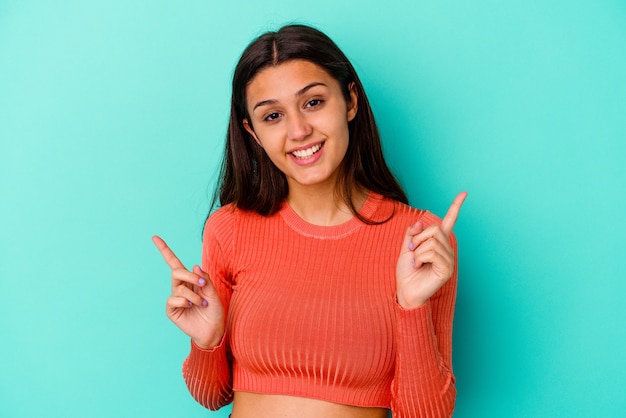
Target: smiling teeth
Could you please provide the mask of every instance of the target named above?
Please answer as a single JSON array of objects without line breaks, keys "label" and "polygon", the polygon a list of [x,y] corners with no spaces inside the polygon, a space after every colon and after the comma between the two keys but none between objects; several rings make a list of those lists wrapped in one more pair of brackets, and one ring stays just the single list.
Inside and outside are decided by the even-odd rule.
[{"label": "smiling teeth", "polygon": [[305,159],[309,158],[315,154],[315,153],[321,149],[322,145],[323,144],[318,144],[308,149],[304,150],[293,151],[292,154],[293,155],[299,159]]}]

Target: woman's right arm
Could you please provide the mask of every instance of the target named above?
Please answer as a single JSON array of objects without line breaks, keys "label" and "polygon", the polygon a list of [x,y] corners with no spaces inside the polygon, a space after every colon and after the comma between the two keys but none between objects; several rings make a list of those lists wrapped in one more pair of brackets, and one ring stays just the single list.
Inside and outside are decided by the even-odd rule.
[{"label": "woman's right arm", "polygon": [[[230,226],[224,229],[224,218],[219,215],[208,219],[205,229],[202,258],[202,268],[195,266],[191,271],[187,271],[175,255],[159,237],[152,238],[167,263],[172,269],[172,295],[168,298],[166,308],[168,317],[184,332],[191,338],[191,351],[183,365],[183,375],[191,395],[201,404],[212,411],[218,409],[232,402],[232,382],[231,361],[225,334],[226,318],[232,292],[228,264],[222,246],[224,242],[229,243],[233,232]],[[220,231],[226,231],[226,236],[220,235]]]}]

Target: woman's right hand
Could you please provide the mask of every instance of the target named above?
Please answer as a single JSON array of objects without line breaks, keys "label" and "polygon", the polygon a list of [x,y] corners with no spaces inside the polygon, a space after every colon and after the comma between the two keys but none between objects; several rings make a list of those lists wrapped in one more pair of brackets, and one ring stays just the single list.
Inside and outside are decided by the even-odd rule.
[{"label": "woman's right hand", "polygon": [[218,295],[207,273],[198,266],[194,266],[192,271],[187,270],[178,258],[160,237],[154,235],[152,239],[166,262],[171,269],[172,291],[166,303],[166,312],[169,319],[191,338],[196,345],[204,349],[209,349],[219,345],[225,331],[225,317],[223,307]]}]

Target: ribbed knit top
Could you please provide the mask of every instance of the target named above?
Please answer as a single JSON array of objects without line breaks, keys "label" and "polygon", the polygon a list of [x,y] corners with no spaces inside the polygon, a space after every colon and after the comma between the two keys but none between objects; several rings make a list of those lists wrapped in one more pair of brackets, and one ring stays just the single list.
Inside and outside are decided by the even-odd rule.
[{"label": "ribbed knit top", "polygon": [[[451,345],[452,323],[457,281],[456,273],[427,303],[414,310],[404,310],[397,304],[395,294],[395,268],[406,229],[420,218],[426,227],[441,220],[433,215],[371,193],[359,213],[382,224],[368,225],[354,218],[343,224],[329,227],[309,224],[303,220],[285,202],[279,212],[269,217],[237,209],[230,205],[220,208],[207,219],[203,248],[203,268],[210,276],[228,313],[227,331],[221,344],[211,350],[203,350],[194,344],[183,366],[183,373],[191,394],[207,408],[217,409],[231,402],[233,391],[299,396],[358,406],[391,408],[395,417],[451,417],[455,399],[454,377],[451,370]],[[456,252],[456,242],[452,236],[451,243]]]}]

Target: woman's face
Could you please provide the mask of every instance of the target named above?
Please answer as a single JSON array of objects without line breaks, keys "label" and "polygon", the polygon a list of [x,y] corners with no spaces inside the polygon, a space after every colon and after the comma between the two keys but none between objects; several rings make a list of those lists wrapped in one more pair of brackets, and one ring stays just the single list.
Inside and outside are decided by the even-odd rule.
[{"label": "woman's face", "polygon": [[357,110],[357,98],[354,86],[350,88],[351,99],[349,104],[345,99],[338,82],[323,69],[315,64],[304,60],[291,60],[272,67],[268,67],[259,72],[247,86],[246,93],[249,119],[244,120],[244,127],[265,151],[270,159],[287,177],[290,193],[299,187],[324,186],[334,187],[337,177],[338,169],[346,153],[349,140],[348,122],[355,117]]}]

